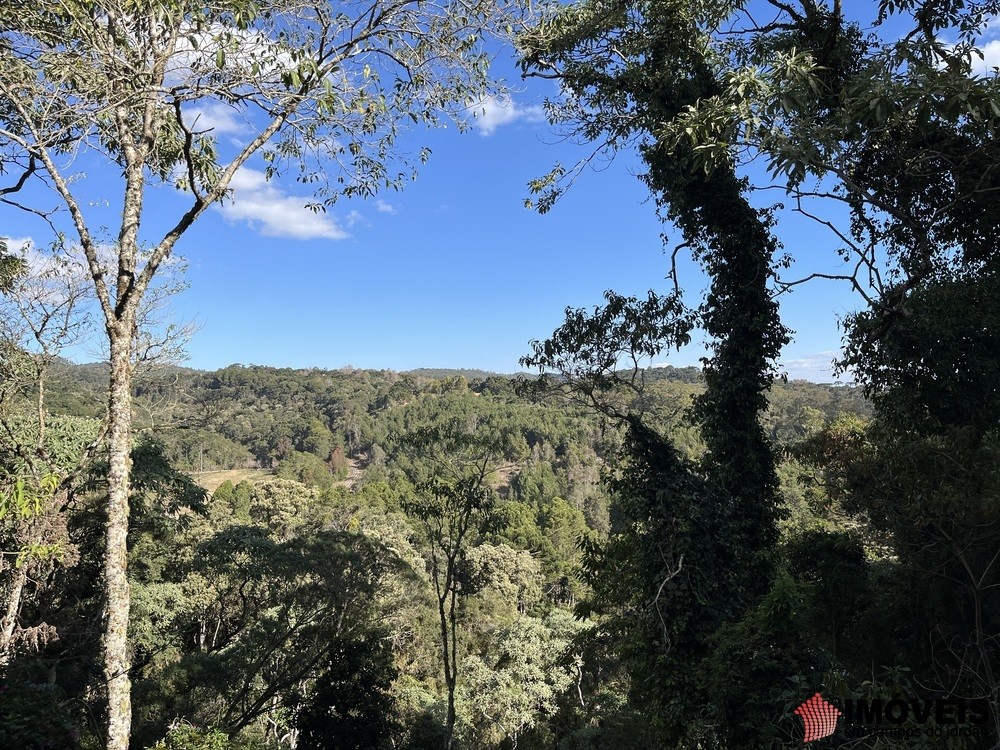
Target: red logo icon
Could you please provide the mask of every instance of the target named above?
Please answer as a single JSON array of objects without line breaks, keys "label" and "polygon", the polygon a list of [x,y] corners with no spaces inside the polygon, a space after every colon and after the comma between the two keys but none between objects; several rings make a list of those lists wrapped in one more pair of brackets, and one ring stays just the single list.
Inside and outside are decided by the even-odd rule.
[{"label": "red logo icon", "polygon": [[794,713],[802,717],[804,726],[804,742],[811,742],[831,735],[835,732],[837,719],[842,714],[838,708],[824,699],[818,692],[795,709]]}]

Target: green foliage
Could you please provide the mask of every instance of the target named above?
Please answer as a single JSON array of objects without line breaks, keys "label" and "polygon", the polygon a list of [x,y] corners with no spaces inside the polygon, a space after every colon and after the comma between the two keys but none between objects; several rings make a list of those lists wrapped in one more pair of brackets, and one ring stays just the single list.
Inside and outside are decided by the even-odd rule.
[{"label": "green foliage", "polygon": [[485,748],[504,746],[505,741],[514,746],[548,715],[555,711],[556,697],[570,686],[572,679],[571,667],[560,662],[568,643],[567,634],[555,632],[546,622],[532,618],[522,618],[493,632],[488,640],[486,661],[480,657],[470,657],[464,666],[465,676],[462,687],[461,702],[468,744]]},{"label": "green foliage", "polygon": [[632,695],[637,705],[649,710],[667,746],[697,741],[714,721],[710,712],[705,723],[691,718],[713,711],[714,704],[705,687],[707,661],[713,651],[709,641],[718,628],[738,611],[733,578],[724,572],[732,564],[734,547],[724,508],[717,494],[669,444],[650,430],[636,423],[630,426],[624,463],[612,481],[615,503],[611,536],[604,545],[589,544],[584,559],[584,577],[594,591],[582,612],[609,617],[606,626],[618,651],[633,674]]},{"label": "green foliage", "polygon": [[872,572],[863,542],[856,532],[844,530],[833,531],[814,529],[795,534],[786,542],[783,556],[789,575],[805,588],[791,616],[802,632],[808,633],[811,648],[826,652],[831,660],[858,667],[862,670],[880,658],[877,646],[885,646],[883,639],[874,634],[867,616],[873,609]]},{"label": "green foliage", "polygon": [[230,739],[228,735],[216,729],[203,730],[187,724],[181,724],[170,729],[165,738],[152,746],[151,750],[225,750],[230,747]]},{"label": "green foliage", "polygon": [[546,543],[541,550],[543,566],[549,581],[553,599],[560,602],[571,603],[584,592],[579,577],[581,549],[589,539],[590,532],[583,513],[560,498],[555,498],[550,502],[541,506],[538,517],[538,524]]},{"label": "green foliage", "polygon": [[[776,245],[767,216],[751,206],[745,195],[745,184],[732,173],[721,169],[709,175],[692,174],[677,155],[659,145],[645,153],[651,170],[647,181],[669,206],[669,216],[680,226],[688,242],[699,248],[712,284],[700,315],[706,332],[713,338],[713,357],[705,361],[706,391],[697,398],[692,416],[698,421],[707,450],[703,460],[706,472],[732,500],[731,515],[745,571],[744,585],[751,600],[760,593],[769,575],[762,555],[777,541],[778,489],[774,456],[759,420],[766,409],[773,368],[782,346],[788,341],[786,329],[779,322],[777,306],[768,287]],[[689,97],[710,91],[712,83],[701,81],[701,91],[685,91]]]},{"label": "green foliage", "polygon": [[151,439],[140,440],[133,449],[131,455],[134,477],[132,482],[133,500],[132,505],[137,521],[142,521],[149,512],[151,504],[157,504],[157,516],[175,516],[181,508],[203,511],[205,507],[204,503],[207,493],[188,476],[172,466],[166,457],[162,446]]},{"label": "green foliage", "polygon": [[277,474],[279,478],[295,481],[323,492],[331,490],[334,486],[335,481],[330,468],[325,462],[312,453],[305,453],[297,451],[291,451],[278,465]]},{"label": "green foliage", "polygon": [[16,255],[8,254],[8,243],[4,240],[0,240],[0,293],[6,293],[10,291],[13,286],[15,281],[25,271],[25,264],[22,258]]},{"label": "green foliage", "polygon": [[[137,443],[130,552],[137,747],[167,742],[168,720],[179,717],[168,741],[260,746],[314,718],[319,735],[380,737],[401,747],[439,749],[446,743],[447,704],[428,530],[416,510],[442,512],[449,505],[442,493],[467,489],[483,457],[492,461],[477,498],[485,503],[454,566],[457,675],[456,740],[475,747],[578,748],[620,747],[637,750],[661,746],[649,724],[656,702],[651,666],[665,648],[643,650],[629,640],[628,617],[646,623],[648,633],[663,632],[651,602],[668,571],[657,554],[692,542],[655,543],[647,502],[620,498],[612,509],[600,475],[620,467],[623,482],[631,475],[614,455],[620,433],[556,394],[517,395],[509,379],[438,385],[424,378],[381,373],[228,368],[213,375],[182,370],[138,388],[172,405],[172,417],[183,422],[214,413],[205,429],[158,432],[165,440]],[[33,595],[23,612],[24,624],[48,621],[63,639],[17,661],[17,668],[44,682],[49,661],[58,659],[57,682],[71,696],[84,696],[99,640],[91,629],[101,610],[97,570],[102,483],[96,478],[79,495],[56,587]],[[712,494],[695,474],[703,445],[682,414],[702,386],[691,372],[665,369],[645,371],[643,392],[621,402],[676,439],[689,477],[677,486]],[[272,460],[272,428],[289,441],[275,476],[221,484],[209,499],[177,469],[194,464],[177,446],[211,446],[223,430]],[[767,429],[792,441],[810,432],[800,420],[812,408],[829,417],[858,401],[852,391],[800,384],[777,385]],[[822,594],[826,572],[795,578],[804,594],[795,623],[825,648],[834,637],[861,653],[854,633],[873,624],[884,601],[874,593],[851,623],[831,630]],[[288,477],[309,478],[298,466],[330,477],[332,468],[297,442],[313,421],[330,425],[335,445],[356,445],[351,479],[323,492]],[[817,468],[789,465],[784,488],[808,494],[803,523],[785,530],[792,550],[797,533],[842,522],[821,490],[794,483],[797,476],[819,477]],[[93,399],[91,371],[65,367],[49,401],[68,404],[63,392]],[[694,616],[676,620],[678,643],[708,643]],[[596,622],[575,622],[567,608],[582,598],[593,601]],[[646,550],[642,570],[611,561],[628,548]],[[710,593],[722,586],[706,562],[704,583],[693,568],[683,570]],[[723,527],[691,523],[687,535],[725,538]],[[687,595],[702,608],[693,588],[658,601],[681,611]],[[690,680],[708,683],[715,663],[702,657]],[[655,501],[683,518],[685,490],[672,501]],[[610,566],[600,581],[580,572],[584,564]],[[376,685],[380,693],[340,712],[339,708]],[[47,597],[78,603],[53,616]],[[629,582],[642,573],[656,584],[640,593]],[[733,644],[696,648],[743,654]],[[610,530],[609,557],[596,556]],[[603,601],[589,595],[591,586],[602,587]],[[296,669],[307,670],[303,681],[290,679]],[[349,631],[333,627],[341,616]],[[374,444],[383,454],[372,462]]]},{"label": "green foliage", "polygon": [[[818,465],[831,495],[850,513],[868,525],[868,556],[881,556],[866,568],[872,599],[857,602],[860,629],[880,630],[877,646],[860,636],[852,647],[838,650],[839,659],[862,673],[866,666],[855,661],[862,656],[911,669],[914,681],[928,689],[978,697],[995,696],[1000,626],[995,565],[1000,517],[997,513],[998,461],[1000,450],[996,425],[998,406],[994,376],[1000,363],[994,311],[1000,298],[996,272],[989,265],[977,272],[944,273],[915,285],[900,299],[898,306],[859,314],[852,323],[847,358],[874,404],[873,420],[841,418],[806,443],[804,454]],[[828,627],[816,629],[825,637],[850,640],[852,629],[842,615],[831,621]],[[853,563],[829,550],[827,565],[849,564],[857,568],[857,551]],[[995,741],[997,726],[988,727],[990,741]]]},{"label": "green foliage", "polygon": [[[64,475],[73,469],[86,449],[99,435],[99,421],[94,419],[55,414],[46,416],[42,438],[42,453],[39,457],[49,469],[51,473]],[[4,439],[5,447],[9,450],[14,447],[8,444],[8,440],[22,446],[37,446],[39,439],[39,428],[37,412],[33,413],[23,407],[13,409],[4,415],[4,419],[13,434]],[[23,456],[14,461],[19,466],[26,468]]]},{"label": "green foliage", "polygon": [[780,571],[770,582],[770,587],[755,608],[736,621],[724,624],[710,638],[712,649],[706,661],[707,671],[704,687],[712,708],[723,721],[703,728],[705,735],[702,741],[709,747],[736,748],[753,748],[788,745],[795,741],[798,727],[792,714],[782,711],[776,700],[793,675],[817,673],[817,660],[822,665],[822,654],[805,640],[796,620],[796,613],[803,607],[805,596],[804,586]]},{"label": "green foliage", "polygon": [[10,516],[19,519],[29,519],[39,515],[43,512],[43,505],[51,498],[58,486],[59,478],[52,474],[44,476],[38,483],[38,487],[34,487],[23,478],[17,478],[13,481],[13,485],[7,492],[0,492],[0,520]]},{"label": "green foliage", "polygon": [[284,539],[283,527],[273,537],[266,528],[234,525],[212,535],[199,545],[192,559],[177,572],[185,606],[164,623],[175,648],[192,636],[197,648],[182,650],[179,659],[157,660],[149,674],[149,701],[163,702],[167,712],[181,714],[203,723],[213,723],[232,733],[253,725],[265,714],[288,727],[295,704],[295,690],[305,679],[310,685],[329,664],[342,640],[352,633],[360,635],[384,615],[382,607],[397,560],[388,550],[356,534],[312,530],[307,536]]},{"label": "green foliage", "polygon": [[397,673],[392,657],[392,651],[384,635],[372,633],[361,638],[333,645],[330,650],[327,663],[316,679],[315,687],[298,712],[295,724],[301,733],[298,746],[306,750],[324,750],[329,747],[347,750],[377,750],[394,746],[391,741],[397,730],[394,724],[394,700],[390,690]]},{"label": "green foliage", "polygon": [[72,715],[67,701],[61,690],[54,686],[11,683],[5,682],[0,685],[0,746],[28,750],[75,750],[80,747],[81,734],[78,722],[79,718]]},{"label": "green foliage", "polygon": [[60,517],[60,491],[65,477],[72,472],[97,432],[95,421],[71,417],[46,416],[44,429],[40,428],[37,415],[31,416],[18,409],[1,415],[8,436],[0,442],[0,533],[4,539],[0,559],[8,556],[16,569],[32,562],[44,563],[63,560],[68,550],[63,532],[64,522]]},{"label": "green foliage", "polygon": [[332,452],[335,446],[335,439],[333,435],[323,422],[314,418],[308,422],[304,431],[296,437],[296,443],[300,451],[311,454],[325,461]]},{"label": "green foliage", "polygon": [[165,431],[158,433],[158,439],[162,441],[166,452],[172,463],[185,470],[198,471],[245,468],[251,462],[251,454],[244,446],[214,431],[200,429]]},{"label": "green foliage", "polygon": [[[566,321],[544,342],[532,341],[533,354],[519,360],[523,366],[553,371],[568,382],[569,387],[583,396],[588,403],[612,415],[623,416],[618,406],[604,395],[615,385],[628,385],[635,389],[637,379],[641,384],[643,373],[640,364],[671,348],[679,348],[689,342],[693,320],[677,294],[662,297],[650,290],[646,300],[621,296],[610,290],[605,292],[606,305],[594,307],[594,311],[566,308]],[[632,371],[619,372],[623,362],[632,367]],[[545,385],[544,379],[536,385]]]},{"label": "green foliage", "polygon": [[224,732],[213,728],[202,729],[180,721],[170,728],[165,737],[150,748],[150,750],[264,750],[265,744],[232,738]]},{"label": "green foliage", "polygon": [[914,287],[892,312],[868,311],[852,318],[844,365],[853,368],[879,413],[915,431],[940,433],[951,427],[972,429],[976,439],[1000,424],[1000,396],[995,385],[1000,379],[1000,265],[994,264],[983,267],[977,264],[961,272],[943,273]]},{"label": "green foliage", "polygon": [[556,497],[566,494],[568,487],[557,477],[551,461],[532,461],[523,467],[512,481],[511,486],[515,496],[520,502],[537,507],[550,502]]},{"label": "green foliage", "polygon": [[537,511],[530,505],[516,501],[509,501],[498,504],[498,512],[502,517],[499,530],[491,538],[501,540],[514,548],[535,551],[541,550],[546,542],[537,522]]},{"label": "green foliage", "polygon": [[284,539],[291,538],[300,527],[315,519],[320,509],[317,491],[292,480],[277,478],[268,478],[261,481],[255,482],[249,486],[248,516],[255,522],[260,524],[278,537]]},{"label": "green foliage", "polygon": [[463,595],[476,595],[478,605],[477,610],[495,622],[506,622],[534,607],[542,597],[542,572],[540,564],[531,553],[525,550],[517,550],[507,546],[482,543],[468,550],[458,572]]},{"label": "green foliage", "polygon": [[560,750],[600,750],[611,747],[623,750],[659,750],[662,746],[656,739],[645,714],[629,704],[625,696],[613,690],[604,689],[593,695],[591,703],[585,707],[574,706],[562,712],[563,716],[574,712],[585,718],[581,726],[574,726],[564,734],[559,743]]}]

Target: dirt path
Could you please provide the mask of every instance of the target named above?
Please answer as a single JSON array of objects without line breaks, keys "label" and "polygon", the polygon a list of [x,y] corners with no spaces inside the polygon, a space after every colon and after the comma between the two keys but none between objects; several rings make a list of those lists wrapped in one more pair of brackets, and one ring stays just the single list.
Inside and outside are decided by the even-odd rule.
[{"label": "dirt path", "polygon": [[263,469],[236,469],[234,470],[225,470],[198,472],[191,472],[192,478],[202,487],[210,493],[214,492],[221,484],[228,480],[235,485],[242,481],[256,479],[273,473]]}]

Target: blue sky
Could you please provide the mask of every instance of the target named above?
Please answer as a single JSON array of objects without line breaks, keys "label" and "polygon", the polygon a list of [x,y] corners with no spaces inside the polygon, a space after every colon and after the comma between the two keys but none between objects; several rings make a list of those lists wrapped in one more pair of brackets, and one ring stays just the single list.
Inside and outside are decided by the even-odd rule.
[{"label": "blue sky", "polygon": [[[176,251],[187,260],[186,289],[172,299],[175,319],[199,325],[187,346],[188,366],[210,370],[233,363],[330,368],[352,365],[363,368],[471,367],[502,372],[518,371],[518,358],[529,352],[529,340],[545,338],[562,321],[564,308],[599,305],[605,289],[642,296],[649,289],[666,291],[669,259],[660,236],[664,229],[636,173],[641,165],[630,153],[585,174],[549,213],[541,215],[524,207],[528,181],[546,172],[556,161],[572,163],[586,151],[564,140],[540,117],[545,86],[511,80],[515,90],[507,107],[492,104],[465,134],[454,127],[412,135],[410,142],[431,147],[432,155],[413,184],[368,201],[340,201],[324,215],[304,210],[309,188],[289,179],[265,184],[259,171],[245,170],[238,178],[233,204],[210,210],[179,242]],[[830,362],[839,346],[837,318],[856,304],[846,286],[820,283],[782,299],[784,320],[798,333],[783,355],[788,376],[830,380]],[[115,227],[114,179],[95,171],[79,187],[91,224]],[[150,192],[144,217],[149,240],[185,203],[165,187]],[[46,225],[11,209],[3,209],[3,235],[47,243]],[[832,253],[829,239],[816,237],[813,227],[801,226],[784,239],[789,250],[807,255]],[[681,280],[693,303],[702,294],[706,280],[690,258],[681,258]],[[656,360],[680,366],[696,364],[705,351],[698,345]],[[203,114],[219,129],[238,126],[219,111]]]},{"label": "blue sky", "polygon": [[[641,165],[630,153],[583,176],[548,214],[540,215],[523,207],[527,181],[546,172],[556,161],[572,163],[586,151],[563,140],[543,120],[540,105],[551,84],[519,81],[509,60],[499,57],[496,72],[507,75],[514,90],[509,105],[487,102],[486,111],[465,134],[453,128],[412,135],[403,143],[429,146],[433,154],[417,180],[398,193],[387,193],[368,201],[341,201],[324,214],[307,212],[308,188],[288,179],[265,184],[260,172],[245,170],[237,177],[234,203],[208,212],[182,239],[176,249],[190,264],[185,277],[189,288],[173,299],[174,317],[200,326],[187,346],[189,366],[211,370],[232,363],[331,368],[349,365],[364,368],[466,367],[513,372],[532,339],[545,337],[562,321],[564,308],[598,305],[605,289],[640,295],[650,288],[666,292],[669,259],[660,236],[664,230],[636,173]],[[828,381],[841,339],[838,322],[861,303],[845,283],[816,281],[780,298],[783,321],[796,332],[781,361],[789,377]],[[836,240],[813,223],[790,216],[778,228],[785,248],[797,258],[796,273],[837,269]],[[115,178],[96,169],[79,187],[92,224],[115,225]],[[176,215],[184,201],[167,187],[150,192],[144,219],[151,231]],[[47,243],[45,224],[5,207],[0,234]],[[245,125],[221,108],[203,110],[201,125],[212,124],[220,136],[238,135]],[[699,299],[706,282],[696,265],[682,255],[680,277],[692,303]],[[683,366],[697,363],[705,351],[698,344],[656,361]],[[79,170],[91,166],[83,154]]]},{"label": "blue sky", "polygon": [[[652,288],[665,292],[668,261],[661,238],[662,227],[642,183],[634,176],[639,162],[625,153],[601,172],[587,173],[546,216],[524,208],[527,181],[545,172],[555,160],[573,161],[582,151],[558,138],[535,114],[531,89],[515,93],[512,105],[463,135],[453,128],[420,139],[432,148],[432,158],[406,190],[369,201],[338,204],[324,217],[301,212],[265,223],[239,204],[258,202],[257,194],[238,193],[235,207],[210,213],[179,247],[189,262],[189,289],[175,305],[184,315],[196,315],[202,327],[188,347],[191,366],[212,368],[235,362],[300,367],[338,367],[347,364],[364,368],[469,367],[512,372],[533,338],[544,338],[562,321],[564,308],[598,305],[606,288],[637,296]],[[846,287],[816,284],[807,295],[797,293],[782,301],[788,323],[799,332],[786,352],[790,375],[828,378],[829,363],[840,342],[835,319],[854,303]],[[804,254],[828,254],[829,241],[812,236],[813,227],[803,227],[785,243]],[[685,259],[680,271],[694,301],[706,282],[696,265]],[[259,202],[279,202],[307,194],[295,185],[279,185]],[[679,365],[696,364],[703,351],[696,346],[663,360]]]},{"label": "blue sky", "polygon": [[[418,179],[399,193],[387,193],[372,201],[336,204],[325,217],[301,212],[266,223],[239,209],[240,201],[255,202],[257,197],[238,194],[236,208],[212,212],[179,246],[189,261],[190,288],[176,306],[189,315],[196,314],[202,328],[188,346],[192,366],[212,368],[235,362],[301,367],[338,367],[347,364],[364,368],[469,367],[512,372],[533,338],[544,338],[562,321],[564,308],[598,305],[605,289],[640,295],[650,288],[665,291],[669,259],[660,236],[664,229],[636,173],[641,165],[632,154],[622,154],[611,164],[585,174],[546,216],[524,208],[527,181],[546,172],[556,160],[572,164],[585,150],[560,138],[539,115],[545,88],[515,80],[511,105],[492,108],[465,134],[455,128],[427,133],[416,139],[433,150]],[[788,322],[798,333],[784,354],[790,376],[830,379],[830,362],[839,346],[837,319],[856,303],[846,287],[822,282],[781,302]],[[801,224],[785,241],[789,249],[804,255],[832,256],[830,239]],[[681,276],[693,302],[703,290],[706,281],[695,263],[682,258]],[[680,365],[696,364],[705,351],[696,346],[661,360]],[[271,202],[308,194],[294,183],[278,185]],[[317,234],[308,240],[294,235]]]}]

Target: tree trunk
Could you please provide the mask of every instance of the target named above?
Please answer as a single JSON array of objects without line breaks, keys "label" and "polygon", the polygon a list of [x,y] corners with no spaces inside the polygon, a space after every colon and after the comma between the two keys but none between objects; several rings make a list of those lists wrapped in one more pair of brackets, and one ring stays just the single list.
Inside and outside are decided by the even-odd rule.
[{"label": "tree trunk", "polygon": [[[456,604],[457,594],[455,577],[452,573],[449,601],[449,615],[451,660],[451,672],[448,682],[448,698],[447,731],[447,750],[451,750],[454,743],[454,734],[457,717],[455,703],[456,697],[458,666],[457,661],[457,627]],[[455,562],[449,562],[450,568],[455,569]]]},{"label": "tree trunk", "polygon": [[457,716],[455,703],[456,683],[453,675],[447,681],[448,699],[445,731],[446,739],[445,750],[451,750],[454,742],[454,735]]},{"label": "tree trunk", "polygon": [[27,565],[23,564],[15,570],[10,592],[7,598],[7,605],[0,629],[0,669],[6,668],[11,658],[13,637],[16,626],[17,616],[20,609],[22,595],[27,576]]},{"label": "tree trunk", "polygon": [[107,601],[104,652],[109,705],[107,743],[107,750],[128,750],[131,720],[130,671],[131,661],[127,637],[129,620],[130,590],[127,572],[127,538],[129,519],[129,488],[131,437],[131,361],[132,323],[127,318],[108,326],[110,349],[109,414],[108,449],[109,453],[107,526],[105,564],[104,568]]},{"label": "tree trunk", "polygon": [[450,750],[453,742],[454,728],[456,721],[455,699],[456,677],[452,656],[454,641],[454,632],[449,638],[449,620],[445,606],[447,601],[450,590],[446,589],[443,595],[438,594],[438,604],[444,672],[448,696],[448,700],[445,730],[445,750]]}]

